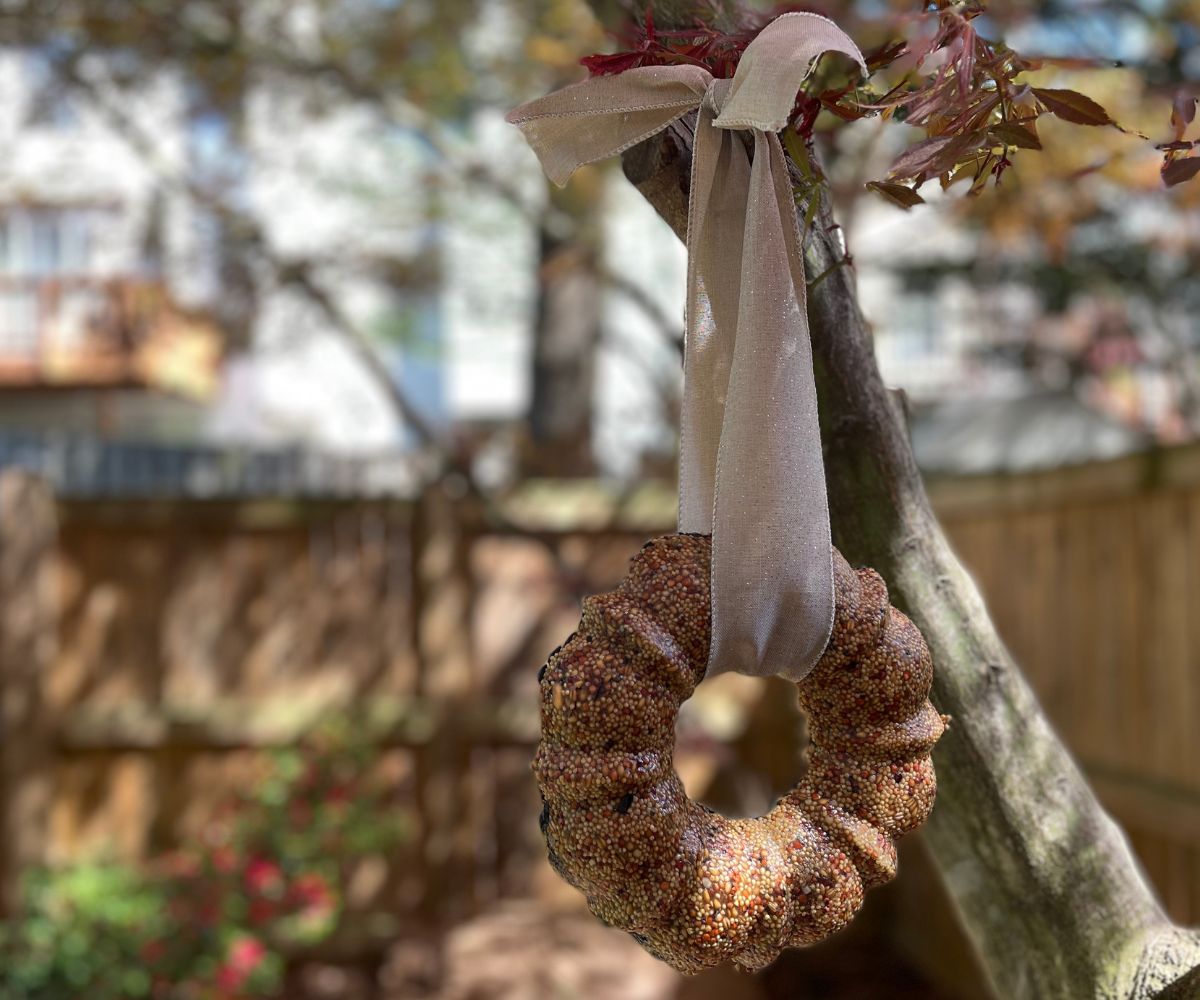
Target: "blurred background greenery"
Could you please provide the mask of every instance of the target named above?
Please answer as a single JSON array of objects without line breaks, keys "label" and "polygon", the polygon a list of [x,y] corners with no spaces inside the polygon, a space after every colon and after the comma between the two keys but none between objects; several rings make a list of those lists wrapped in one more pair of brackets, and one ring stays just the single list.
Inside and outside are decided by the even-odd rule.
[{"label": "blurred background greenery", "polygon": [[[647,535],[672,530],[684,280],[683,248],[610,163],[582,170],[565,190],[552,189],[504,115],[512,105],[582,77],[579,57],[615,47],[582,0],[7,0],[0,12],[0,704],[5,734],[0,755],[0,998],[245,998],[972,997],[989,995],[918,836],[906,845],[901,878],[873,896],[852,931],[749,978],[723,970],[685,981],[588,916],[545,864],[528,762],[537,739],[534,672],[576,621],[580,596],[611,586]],[[906,391],[914,444],[937,508],[1056,724],[1121,823],[1176,920],[1200,918],[1200,633],[1193,612],[1200,594],[1199,180],[1166,189],[1159,174],[1173,104],[1195,95],[1200,71],[1200,4],[1187,0],[1033,0],[996,6],[973,24],[1023,52],[1056,57],[1028,79],[1092,95],[1127,131],[1042,120],[1040,150],[1017,149],[1003,178],[971,197],[927,183],[924,204],[905,212],[866,189],[920,133],[897,122],[819,120],[816,135],[886,379]],[[689,790],[717,808],[751,815],[795,782],[804,729],[784,685],[726,676],[704,684],[680,719],[678,767]],[[925,31],[921,3],[850,0],[823,5],[866,49]]]}]

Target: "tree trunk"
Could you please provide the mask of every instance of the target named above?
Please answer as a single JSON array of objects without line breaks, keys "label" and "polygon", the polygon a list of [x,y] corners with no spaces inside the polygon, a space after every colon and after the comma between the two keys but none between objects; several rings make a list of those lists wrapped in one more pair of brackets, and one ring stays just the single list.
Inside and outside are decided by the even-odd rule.
[{"label": "tree trunk", "polygon": [[532,357],[532,386],[529,421],[531,440],[523,461],[525,475],[540,475],[552,470],[558,475],[581,476],[594,472],[591,444],[595,362],[601,331],[601,283],[597,267],[599,241],[595,207],[597,193],[548,186],[552,208],[577,223],[562,235],[553,227],[543,227],[540,233],[538,280],[538,302]]},{"label": "tree trunk", "polygon": [[[849,267],[837,265],[842,253],[827,199],[805,247],[808,274],[825,276],[811,289],[808,303],[835,542],[852,562],[872,565],[885,576],[894,601],[918,623],[934,655],[934,703],[954,721],[935,752],[939,787],[938,803],[925,832],[936,861],[997,992],[1003,997],[1098,998],[1200,997],[1200,934],[1175,927],[1164,914],[1139,870],[1122,832],[1107,815],[1050,725],[992,625],[975,585],[951,550],[929,504],[898,408],[882,382]],[[690,153],[688,128],[674,128],[625,154],[625,173],[682,239],[686,232],[686,203]],[[654,4],[658,25],[689,23],[674,6]]]}]

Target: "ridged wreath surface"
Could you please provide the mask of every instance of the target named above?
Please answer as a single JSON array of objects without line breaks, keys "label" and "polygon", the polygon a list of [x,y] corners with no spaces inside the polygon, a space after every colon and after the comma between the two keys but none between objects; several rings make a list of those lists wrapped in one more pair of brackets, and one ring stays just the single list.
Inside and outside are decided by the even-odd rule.
[{"label": "ridged wreath surface", "polygon": [[542,739],[533,764],[544,802],[541,823],[552,863],[566,880],[583,891],[598,917],[633,934],[651,953],[687,974],[730,960],[749,970],[770,964],[785,947],[813,944],[847,925],[861,904],[864,890],[893,878],[896,863],[895,838],[918,827],[929,814],[936,790],[930,750],[944,730],[944,721],[927,699],[933,672],[928,650],[916,626],[888,604],[886,588],[874,570],[854,570],[834,551],[836,607],[832,637],[818,666],[797,686],[810,731],[809,768],[803,780],[764,817],[730,820],[688,799],[672,764],[676,713],[705,674],[710,638],[709,586],[710,540],[704,535],[668,535],[646,544],[616,591],[584,599],[581,626],[549,659],[540,676]]}]

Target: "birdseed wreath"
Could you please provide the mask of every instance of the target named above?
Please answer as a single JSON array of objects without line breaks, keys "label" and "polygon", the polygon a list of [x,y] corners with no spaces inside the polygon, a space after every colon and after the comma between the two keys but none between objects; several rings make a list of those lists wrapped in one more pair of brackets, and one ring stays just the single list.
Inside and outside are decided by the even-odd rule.
[{"label": "birdseed wreath", "polygon": [[890,880],[896,872],[895,838],[920,826],[931,811],[936,787],[930,752],[947,723],[927,699],[933,671],[928,648],[913,622],[890,605],[881,577],[871,569],[853,570],[834,549],[835,615],[832,636],[815,669],[796,686],[810,730],[809,769],[803,780],[762,818],[728,819],[689,799],[672,764],[676,714],[706,672],[710,639],[710,538],[676,533],[647,543],[616,590],[584,599],[580,629],[552,654],[540,673],[542,739],[533,766],[545,802],[540,820],[553,866],[585,895],[599,918],[632,934],[649,952],[687,974],[730,960],[748,971],[766,966],[786,947],[813,944],[844,927],[860,907],[865,890]]}]

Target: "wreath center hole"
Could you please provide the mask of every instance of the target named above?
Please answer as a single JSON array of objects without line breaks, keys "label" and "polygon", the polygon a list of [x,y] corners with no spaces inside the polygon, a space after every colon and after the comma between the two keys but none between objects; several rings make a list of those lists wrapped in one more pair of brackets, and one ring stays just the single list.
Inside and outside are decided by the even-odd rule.
[{"label": "wreath center hole", "polygon": [[690,798],[729,817],[750,817],[762,815],[795,786],[806,769],[804,751],[808,743],[806,719],[798,704],[796,684],[777,677],[758,679],[730,673],[705,679],[681,707],[675,729],[675,767]]}]

